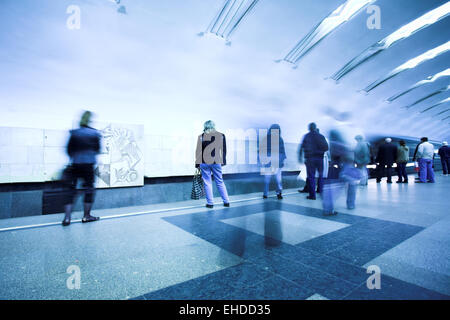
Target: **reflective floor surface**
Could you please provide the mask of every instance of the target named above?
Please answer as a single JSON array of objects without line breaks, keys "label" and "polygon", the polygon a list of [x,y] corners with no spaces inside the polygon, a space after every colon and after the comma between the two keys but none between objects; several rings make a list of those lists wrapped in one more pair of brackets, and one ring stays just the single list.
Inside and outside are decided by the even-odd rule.
[{"label": "reflective floor surface", "polygon": [[[283,201],[272,197],[263,201],[261,193],[231,197],[231,208],[223,208],[218,198],[214,209],[203,208],[203,200],[172,203],[147,206],[97,210],[93,214],[103,217],[99,222],[84,224],[75,221],[81,217],[80,212],[74,214],[74,223],[64,228],[59,224],[63,215],[54,215],[0,220],[0,299],[315,299],[450,299],[450,219],[448,205],[450,178],[438,175],[436,184],[377,184],[372,179],[368,186],[358,188],[356,209],[347,211],[343,194],[336,205],[337,216],[322,216],[320,197],[313,202],[295,190],[286,190]],[[380,268],[380,289],[368,289],[367,280],[371,275],[366,268],[374,265]],[[79,269],[80,289],[73,288],[74,274],[69,273],[74,267]]]}]

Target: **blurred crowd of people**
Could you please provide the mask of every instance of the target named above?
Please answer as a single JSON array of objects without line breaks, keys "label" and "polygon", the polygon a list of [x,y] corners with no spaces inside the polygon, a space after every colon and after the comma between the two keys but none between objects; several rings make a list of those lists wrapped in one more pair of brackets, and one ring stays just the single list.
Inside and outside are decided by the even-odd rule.
[{"label": "blurred crowd of people", "polygon": [[[306,166],[306,185],[299,192],[308,193],[307,200],[317,200],[317,193],[321,194],[324,215],[336,215],[334,208],[337,197],[345,190],[347,195],[347,209],[354,209],[358,184],[365,187],[368,183],[368,174],[367,165],[376,162],[376,182],[380,183],[383,177],[387,177],[387,183],[392,183],[392,168],[396,165],[398,176],[397,183],[409,183],[406,168],[409,161],[409,149],[404,140],[400,140],[396,146],[390,138],[385,138],[384,143],[379,146],[376,158],[372,156],[371,146],[360,133],[352,137],[344,124],[345,116],[341,116],[340,123],[330,130],[327,138],[321,134],[316,124],[311,122],[308,126],[308,133],[304,135],[298,150],[298,161]],[[79,124],[79,128],[71,131],[67,147],[70,163],[64,171],[63,178],[66,188],[65,217],[62,223],[65,227],[70,224],[73,204],[78,180],[82,180],[84,187],[84,216],[81,222],[90,222],[100,220],[90,214],[94,198],[94,186],[96,158],[100,151],[101,134],[90,126],[92,114],[87,110],[83,114]],[[205,122],[203,132],[198,136],[195,161],[195,166],[201,173],[207,208],[213,208],[213,179],[226,208],[230,206],[228,194],[222,175],[222,168],[226,163],[226,136],[216,130],[215,123],[210,120]],[[266,136],[259,141],[259,161],[264,181],[263,199],[268,198],[270,180],[275,177],[277,198],[282,200],[282,169],[287,158],[279,123],[269,126]],[[423,137],[414,152],[413,161],[418,172],[417,183],[435,183],[434,162],[435,152],[433,144],[429,142],[427,137]],[[445,140],[438,151],[441,160],[444,176],[449,175],[450,163],[450,148]]]}]

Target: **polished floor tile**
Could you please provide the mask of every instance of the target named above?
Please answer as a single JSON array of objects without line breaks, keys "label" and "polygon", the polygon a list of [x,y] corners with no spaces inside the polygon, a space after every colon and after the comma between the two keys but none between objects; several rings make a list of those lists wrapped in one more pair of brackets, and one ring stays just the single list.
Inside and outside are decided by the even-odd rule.
[{"label": "polished floor tile", "polygon": [[221,220],[223,222],[239,228],[245,229],[260,235],[276,239],[289,244],[295,245],[304,241],[312,239],[348,226],[347,224],[316,218],[278,210],[274,210],[245,216],[241,217]]},{"label": "polished floor tile", "polygon": [[[450,180],[439,176],[435,185],[396,185],[376,184],[371,180],[368,186],[358,188],[356,210],[346,210],[344,197],[339,198],[336,205],[337,216],[323,217],[320,198],[311,202],[295,190],[286,190],[284,199],[280,201],[273,198],[262,200],[260,194],[231,197],[231,208],[217,206],[212,210],[204,208],[202,200],[105,210],[94,210],[94,214],[105,218],[98,222],[90,224],[75,223],[66,228],[60,226],[60,215],[0,220],[0,299],[450,299],[450,240],[447,196]],[[81,273],[81,288],[72,290],[67,288],[67,268],[72,265],[79,266]],[[366,268],[376,264],[381,270],[381,289],[368,290],[366,282],[370,275]],[[31,225],[37,223],[54,223],[55,225],[18,229],[3,229]]]}]

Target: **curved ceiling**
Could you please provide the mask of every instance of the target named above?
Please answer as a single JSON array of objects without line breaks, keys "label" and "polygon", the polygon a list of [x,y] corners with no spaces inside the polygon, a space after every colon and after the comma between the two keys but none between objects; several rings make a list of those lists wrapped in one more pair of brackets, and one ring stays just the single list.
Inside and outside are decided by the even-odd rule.
[{"label": "curved ceiling", "polygon": [[[0,103],[2,110],[2,126],[70,127],[81,108],[89,108],[96,112],[101,120],[145,124],[147,133],[176,132],[182,134],[200,130],[203,120],[214,119],[220,129],[268,126],[275,121],[281,124],[286,140],[297,141],[304,133],[309,122],[316,121],[319,127],[327,129],[330,124],[328,110],[350,111],[353,124],[368,133],[385,135],[426,136],[438,140],[450,138],[448,90],[449,46],[450,31],[449,2],[440,0],[302,0],[170,0],[166,1],[142,0],[87,0],[65,1],[3,0],[0,4],[0,67],[2,74],[0,81]],[[80,7],[80,29],[69,29],[66,22],[72,14],[66,10],[71,4]],[[379,7],[381,29],[369,29],[367,24]]]}]

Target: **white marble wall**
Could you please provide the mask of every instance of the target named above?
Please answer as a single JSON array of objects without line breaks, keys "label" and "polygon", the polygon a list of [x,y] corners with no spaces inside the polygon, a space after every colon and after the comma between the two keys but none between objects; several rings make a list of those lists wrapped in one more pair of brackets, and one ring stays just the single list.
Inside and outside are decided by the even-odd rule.
[{"label": "white marble wall", "polygon": [[[0,183],[31,182],[39,182],[55,180],[59,177],[61,171],[69,161],[65,149],[68,138],[68,131],[60,130],[33,129],[23,128],[0,127]],[[142,143],[144,158],[143,170],[146,177],[160,177],[192,175],[195,171],[195,159],[196,135],[180,136],[167,134],[163,135],[144,135]],[[239,161],[239,157],[246,152],[244,143],[231,136],[227,138],[228,153],[227,157],[228,165],[224,167],[224,173],[260,172],[257,164],[247,164]],[[296,144],[286,143],[287,160],[283,170],[288,171],[298,170]]]},{"label": "white marble wall", "polygon": [[21,182],[37,182],[45,180],[44,151],[44,130],[40,129],[16,128],[0,127],[0,183]]}]

